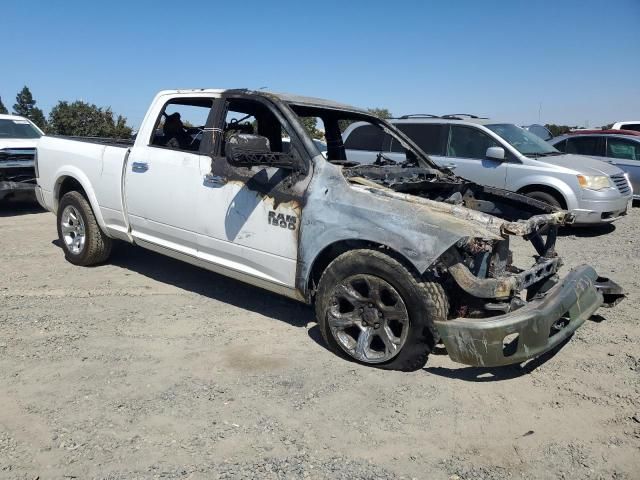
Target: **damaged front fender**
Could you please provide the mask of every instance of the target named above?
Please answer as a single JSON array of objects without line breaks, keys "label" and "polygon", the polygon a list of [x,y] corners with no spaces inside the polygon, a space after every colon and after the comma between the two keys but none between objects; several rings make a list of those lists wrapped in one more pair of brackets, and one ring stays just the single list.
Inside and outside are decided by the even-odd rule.
[{"label": "damaged front fender", "polygon": [[346,181],[340,168],[327,162],[321,162],[317,166],[308,194],[307,201],[301,217],[299,264],[296,285],[303,293],[308,294],[308,286],[314,262],[320,253],[328,246],[341,241],[355,240],[369,242],[387,247],[401,255],[421,273],[425,272],[444,252],[461,239],[469,236],[501,241],[500,227],[501,219],[459,207],[453,215],[442,202],[432,202],[419,197],[393,192],[376,186],[354,185]]}]

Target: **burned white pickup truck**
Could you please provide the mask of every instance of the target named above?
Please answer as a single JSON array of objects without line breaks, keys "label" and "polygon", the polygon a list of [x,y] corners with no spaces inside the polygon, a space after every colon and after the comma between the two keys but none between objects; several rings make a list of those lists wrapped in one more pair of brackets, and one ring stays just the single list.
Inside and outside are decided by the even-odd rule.
[{"label": "burned white pickup truck", "polygon": [[[37,146],[38,198],[44,207],[57,214],[58,232],[67,260],[81,266],[107,261],[113,239],[123,240],[316,306],[318,324],[331,350],[359,362],[404,371],[421,368],[436,344],[442,340],[452,360],[472,365],[494,366],[520,362],[546,352],[567,338],[604,303],[612,305],[623,297],[620,288],[585,265],[571,271],[560,281],[557,274],[561,261],[554,249],[558,226],[572,222],[569,213],[513,193],[479,186],[438,168],[411,140],[393,126],[358,109],[325,100],[245,90],[175,90],[157,94],[133,143],[44,137]],[[359,165],[346,154],[341,132],[354,121],[368,122],[373,130],[383,129],[406,153],[406,161],[398,165],[381,153],[374,165]],[[524,271],[513,266],[509,244],[510,236],[529,238],[537,261]],[[301,122],[307,116],[319,121],[325,134],[327,149],[323,156]]]}]

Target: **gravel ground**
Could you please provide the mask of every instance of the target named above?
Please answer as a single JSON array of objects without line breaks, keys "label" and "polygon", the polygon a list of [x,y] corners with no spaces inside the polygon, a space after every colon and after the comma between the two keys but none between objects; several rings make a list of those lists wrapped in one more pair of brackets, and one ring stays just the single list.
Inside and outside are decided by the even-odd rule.
[{"label": "gravel ground", "polygon": [[[624,285],[630,297],[614,309],[603,309],[558,351],[522,366],[483,370],[455,364],[444,355],[433,355],[423,370],[412,373],[387,372],[360,366],[338,358],[324,348],[310,308],[200,269],[127,245],[119,245],[109,264],[93,268],[75,267],[65,261],[57,242],[54,216],[25,206],[1,206],[0,212],[0,478],[253,478],[472,479],[549,478],[640,479],[640,357],[638,315],[640,288],[640,207],[607,230],[571,230],[559,239],[558,249],[567,261],[563,271],[586,261]],[[514,246],[523,264],[532,253],[526,245]]]}]

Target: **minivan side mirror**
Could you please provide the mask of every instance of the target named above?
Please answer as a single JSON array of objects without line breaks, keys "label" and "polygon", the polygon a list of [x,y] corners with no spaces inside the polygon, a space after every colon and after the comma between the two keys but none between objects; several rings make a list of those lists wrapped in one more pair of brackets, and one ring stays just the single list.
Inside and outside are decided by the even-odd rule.
[{"label": "minivan side mirror", "polygon": [[295,161],[292,155],[288,153],[274,152],[270,151],[269,141],[266,137],[250,134],[233,134],[226,140],[225,147],[225,156],[229,163],[235,166],[242,166],[246,167],[257,166],[275,167],[280,168],[294,169]]},{"label": "minivan side mirror", "polygon": [[505,151],[503,147],[489,147],[486,151],[486,158],[495,160],[502,161],[505,159]]}]

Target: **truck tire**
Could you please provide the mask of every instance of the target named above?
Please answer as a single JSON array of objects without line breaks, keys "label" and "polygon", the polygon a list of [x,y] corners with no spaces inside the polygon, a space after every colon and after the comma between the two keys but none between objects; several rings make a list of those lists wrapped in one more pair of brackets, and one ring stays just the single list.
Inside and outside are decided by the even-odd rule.
[{"label": "truck tire", "polygon": [[65,194],[60,201],[57,213],[57,225],[59,240],[67,260],[75,265],[88,266],[104,262],[110,256],[112,245],[112,239],[105,235],[98,225],[90,204],[82,194],[76,191],[72,191]]},{"label": "truck tire", "polygon": [[360,363],[390,370],[412,371],[422,368],[439,338],[433,321],[446,320],[448,313],[448,299],[440,283],[420,279],[399,262],[382,252],[368,249],[359,249],[344,253],[331,262],[322,275],[318,286],[315,305],[317,321],[325,342],[334,353]]},{"label": "truck tire", "polygon": [[557,208],[561,209],[563,208],[560,201],[553,195],[549,193],[540,191],[526,192],[526,196],[546,203]]}]

